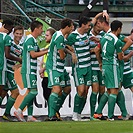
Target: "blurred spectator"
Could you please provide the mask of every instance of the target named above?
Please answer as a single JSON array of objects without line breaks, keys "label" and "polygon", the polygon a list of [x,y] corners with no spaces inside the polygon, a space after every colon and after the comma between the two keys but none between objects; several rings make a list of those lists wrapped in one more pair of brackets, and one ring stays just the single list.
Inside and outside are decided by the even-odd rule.
[{"label": "blurred spectator", "polygon": [[125,4],[126,1],[124,0],[110,0],[110,4]]},{"label": "blurred spectator", "polygon": [[[85,1],[83,0],[79,0],[79,4],[81,5],[85,4]],[[88,0],[88,4],[92,2],[94,0]]]},{"label": "blurred spectator", "polygon": [[85,0],[79,0],[79,4],[81,5],[85,4],[84,1]]}]

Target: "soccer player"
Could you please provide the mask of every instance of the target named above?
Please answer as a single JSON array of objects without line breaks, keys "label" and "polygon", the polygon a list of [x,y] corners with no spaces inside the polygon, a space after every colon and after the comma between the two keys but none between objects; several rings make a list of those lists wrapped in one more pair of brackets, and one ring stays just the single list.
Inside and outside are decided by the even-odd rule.
[{"label": "soccer player", "polygon": [[72,46],[74,48],[76,55],[78,59],[78,61],[77,63],[72,65],[72,74],[74,78],[75,85],[77,89],[77,92],[74,99],[74,107],[72,120],[75,121],[80,121],[81,119],[81,113],[83,109],[86,102],[87,94],[89,87],[91,84],[91,67],[89,47],[89,37],[87,34],[87,33],[91,28],[91,19],[87,17],[82,17],[79,21],[79,28],[77,29],[68,36],[68,45]]},{"label": "soccer player", "polygon": [[[15,119],[12,118],[10,114],[10,111],[15,102],[16,99],[19,94],[19,92],[16,82],[14,78],[14,72],[13,68],[16,63],[17,62],[9,59],[7,59],[7,81],[6,85],[3,90],[3,92],[5,95],[8,90],[12,91],[11,92],[11,95],[9,97],[7,101],[6,108],[5,112],[3,116],[3,119],[10,121],[14,121]],[[22,43],[20,41],[24,33],[24,28],[21,26],[15,26],[13,32],[14,38],[11,44],[10,51],[11,54],[16,57],[20,57],[22,53]],[[3,96],[2,96],[3,98],[5,97]],[[4,92],[5,90],[5,94]]]},{"label": "soccer player", "polygon": [[[99,15],[97,18],[97,26],[101,28],[100,29],[104,31],[106,33],[110,33],[111,31],[109,23],[109,17],[105,17],[105,15],[103,18],[103,15]],[[119,38],[121,41],[126,43],[122,49],[124,51],[130,47],[132,43],[132,40],[128,38],[123,35],[122,36],[120,33]]]},{"label": "soccer player", "polygon": [[[123,118],[125,119],[128,115],[125,104],[125,98],[123,92],[122,93],[121,88],[120,86],[119,92],[117,96],[117,103],[120,108],[121,112],[123,112]],[[101,118],[102,116],[102,111],[104,107],[108,100],[108,96],[109,96],[107,92],[105,92],[101,98],[101,99],[95,114],[94,115],[95,118]],[[106,20],[106,18],[101,15],[101,17],[100,15],[97,19],[97,25],[106,33],[110,33],[111,30],[110,29],[109,22],[110,21]],[[125,51],[132,43],[131,39],[128,38],[123,35],[119,35],[118,37],[121,41],[125,43],[125,44],[122,48],[123,51]],[[121,81],[122,83],[123,75],[124,61],[122,60],[118,62],[120,63],[121,78]],[[100,51],[100,48],[96,46],[95,49],[96,56]],[[98,56],[97,57],[100,59]],[[99,62],[101,62],[100,60]]]},{"label": "soccer player", "polygon": [[77,63],[72,65],[72,74],[74,78],[76,89],[77,87],[77,92],[74,99],[74,107],[72,120],[76,121],[80,121],[81,119],[81,113],[83,109],[86,102],[87,95],[89,87],[91,84],[91,68],[90,55],[89,34],[91,29],[94,23],[95,25],[96,21],[96,18],[103,13],[98,13],[92,21],[90,18],[83,16],[79,21],[79,28],[78,28],[68,36],[68,45],[72,46],[74,48],[76,56],[77,56],[78,61]]},{"label": "soccer player", "polygon": [[[133,93],[133,72],[130,65],[132,65],[130,63],[130,59],[133,55],[133,43],[132,44],[129,48],[129,49],[124,52],[124,62],[125,60],[124,65],[123,80],[122,85],[124,88],[125,89],[130,88],[130,89]],[[130,35],[127,37],[129,38],[133,41],[133,30],[132,28]]]},{"label": "soccer player", "polygon": [[61,21],[61,29],[54,34],[51,41],[49,49],[48,56],[46,64],[46,68],[48,75],[48,87],[51,88],[52,88],[51,93],[49,97],[48,103],[49,113],[48,112],[49,120],[51,121],[55,121],[59,120],[56,115],[56,112],[60,109],[61,105],[60,100],[60,95],[62,92],[62,88],[65,84],[65,82],[69,77],[64,75],[65,69],[64,70],[65,60],[66,54],[64,50],[65,46],[65,36],[72,32],[73,28],[73,23],[71,19],[68,19],[66,18]]},{"label": "soccer player", "polygon": [[24,86],[24,88],[27,88],[28,90],[28,94],[27,94],[17,110],[14,113],[14,114],[19,121],[25,122],[25,120],[23,116],[23,112],[22,112],[27,105],[28,107],[28,116],[27,121],[34,122],[38,122],[38,120],[33,117],[33,101],[38,93],[37,90],[37,57],[39,57],[47,53],[48,51],[47,49],[40,51],[37,43],[36,38],[42,34],[43,30],[43,24],[41,22],[37,21],[33,21],[31,24],[30,29],[31,27],[31,34],[27,36],[27,37],[24,42],[23,47],[22,62],[22,66],[21,70],[22,78]]},{"label": "soccer player", "polygon": [[[98,120],[93,117],[93,116],[95,112],[95,108],[97,100],[97,93],[98,95],[98,103],[99,103],[101,96],[104,94],[105,90],[104,82],[103,80],[102,73],[99,66],[100,66],[98,61],[97,60],[94,50],[94,49],[98,44],[104,33],[102,32],[101,31],[100,27],[99,27],[95,24],[89,35],[90,37],[90,44],[91,58],[92,74],[92,90],[90,98],[90,120]],[[95,41],[96,39],[97,41],[97,42]]]},{"label": "soccer player", "polygon": [[121,60],[123,59],[122,46],[122,42],[116,37],[121,33],[122,27],[122,22],[118,21],[119,20],[114,20],[111,24],[111,32],[107,34],[101,39],[100,44],[101,42],[102,59],[102,72],[105,84],[106,87],[109,95],[108,100],[108,120],[112,121],[113,119],[114,121],[113,115],[114,117],[114,109],[118,93],[118,89],[120,88],[120,74],[119,61],[117,60]]},{"label": "soccer player", "polygon": [[13,22],[9,20],[4,20],[2,24],[2,26],[0,30],[1,31],[0,34],[1,41],[0,45],[1,43],[0,52],[0,65],[1,63],[0,68],[0,105],[1,105],[3,97],[2,95],[4,86],[5,86],[7,77],[7,69],[6,62],[6,58],[12,60],[17,61],[21,63],[22,60],[21,59],[10,54],[10,49],[12,40],[10,36],[6,34],[8,33],[8,34],[12,32],[13,26]]},{"label": "soccer player", "polygon": [[[41,77],[44,79],[42,80],[43,94],[44,97],[47,101],[48,104],[48,99],[51,93],[51,89],[49,88],[48,87],[48,75],[46,71],[45,65],[46,65],[47,58],[47,54],[46,53],[43,57],[43,59],[40,65],[40,69],[39,74],[40,72],[40,77]],[[56,115],[58,119],[62,120],[60,116],[59,110],[62,105],[64,102],[67,96],[70,92],[71,91],[70,80],[70,79],[68,74],[65,69],[65,72],[64,72],[66,77],[68,77],[67,81],[65,81],[65,86],[63,86],[63,90],[60,95],[59,98],[60,107],[57,109]],[[45,34],[45,39],[48,44],[45,48],[48,48],[50,46],[50,42],[52,38],[52,36],[55,32],[56,31],[52,28],[51,28],[47,29],[47,30]]]},{"label": "soccer player", "polygon": [[[47,59],[47,54],[45,54],[42,59],[42,62],[40,64],[40,68],[39,73],[41,78],[43,78],[42,83],[43,92],[43,96],[47,101],[48,103],[48,99],[51,92],[51,90],[52,89],[48,88],[48,75],[46,71],[46,66],[45,68]],[[45,47],[45,48],[49,48],[51,39],[52,39],[52,37],[55,32],[56,31],[52,28],[50,28],[46,30],[45,35],[45,40],[47,44]]]},{"label": "soccer player", "polygon": [[[124,58],[123,56],[124,61],[124,65],[123,78],[122,87],[123,85],[124,89],[128,89],[129,88],[132,92],[133,94],[133,72],[130,65],[131,65],[130,59],[133,55],[133,46],[131,45],[124,53]],[[131,32],[129,36],[127,37],[130,38],[133,42],[133,30],[131,30]],[[117,119],[123,119],[122,115],[117,117],[119,118]]]},{"label": "soccer player", "polygon": [[[43,92],[43,96],[46,100],[48,104],[48,99],[51,93],[51,89],[49,88],[48,87],[48,75],[46,71],[46,66],[45,68],[47,59],[47,54],[45,54],[42,59],[42,62],[40,64],[40,68],[39,73],[41,78],[43,78],[42,83]],[[56,31],[52,28],[48,28],[45,33],[45,40],[47,44],[45,47],[45,48],[49,48],[51,39],[52,39],[52,37],[55,32]],[[56,114],[58,117],[59,119],[59,115],[57,112]]]},{"label": "soccer player", "polygon": [[[131,45],[124,53],[124,58],[123,56],[124,62],[124,67],[123,76],[123,80],[122,85],[124,88],[125,89],[129,88],[132,92],[133,94],[133,72],[131,68],[131,64],[130,59],[133,55],[133,45]],[[117,117],[119,118],[118,119],[128,120],[130,116],[131,115],[127,115],[127,117],[123,117],[122,115]],[[129,36],[127,37],[130,38],[133,42],[133,30],[131,30],[131,32]]]}]

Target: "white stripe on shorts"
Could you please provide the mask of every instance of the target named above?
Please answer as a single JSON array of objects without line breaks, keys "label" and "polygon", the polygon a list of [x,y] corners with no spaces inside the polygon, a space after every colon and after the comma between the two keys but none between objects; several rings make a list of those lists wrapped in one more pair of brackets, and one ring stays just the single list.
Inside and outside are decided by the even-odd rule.
[{"label": "white stripe on shorts", "polygon": [[114,78],[115,82],[114,80],[115,84],[115,88],[119,88],[118,83],[118,79],[117,74],[118,76],[117,69],[116,65],[113,65],[114,73]]},{"label": "white stripe on shorts", "polygon": [[52,74],[52,70],[49,70],[50,80],[51,84],[53,85],[54,84],[53,80],[52,76],[53,78]]},{"label": "white stripe on shorts", "polygon": [[31,88],[30,79],[30,78],[29,74],[26,74],[27,86],[29,88]]},{"label": "white stripe on shorts", "polygon": [[74,67],[74,74],[75,80],[77,87],[79,85],[78,78],[77,74],[76,67]]}]

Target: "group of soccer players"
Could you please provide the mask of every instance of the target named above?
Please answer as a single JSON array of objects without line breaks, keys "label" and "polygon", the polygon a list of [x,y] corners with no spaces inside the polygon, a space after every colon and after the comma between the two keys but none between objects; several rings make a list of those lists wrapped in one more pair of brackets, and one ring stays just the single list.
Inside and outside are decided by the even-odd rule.
[{"label": "group of soccer players", "polygon": [[14,34],[14,39],[12,40],[10,36],[6,35],[10,33],[11,33],[13,28],[13,24],[11,21],[7,20],[4,20],[2,26],[0,29],[0,45],[1,43],[0,52],[0,58],[1,56],[0,65],[1,63],[0,68],[0,106],[1,104],[3,99],[9,90],[11,91],[11,95],[8,98],[6,106],[5,113],[3,114],[3,118],[6,119],[11,117],[10,115],[10,111],[15,102],[16,99],[19,94],[18,88],[16,83],[14,79],[14,72],[13,67],[16,63],[17,62],[22,63],[22,59],[20,57],[22,50],[22,48],[20,42],[19,42],[22,37],[24,32],[24,28],[22,26],[18,26],[14,27],[13,36]]},{"label": "group of soccer players", "polygon": [[[3,115],[3,119],[10,121],[17,121],[17,119],[14,119],[10,114],[11,109],[14,104],[16,99],[19,94],[18,88],[14,78],[14,70],[22,65],[22,67],[21,71],[24,87],[28,88],[28,93],[21,104],[18,110],[14,112],[14,114],[18,119],[20,121],[25,121],[24,117],[23,119],[22,111],[27,105],[28,109],[28,116],[27,121],[38,121],[32,116],[33,112],[33,101],[35,97],[37,94],[37,83],[36,85],[37,78],[36,74],[37,68],[37,57],[41,56],[47,53],[48,51],[47,49],[42,51],[40,51],[38,46],[37,43],[36,38],[42,34],[43,30],[43,24],[38,21],[33,21],[31,24],[31,33],[25,40],[25,45],[21,44],[22,43],[20,41],[22,37],[24,32],[24,28],[21,26],[16,26],[13,31],[14,39],[12,40],[10,36],[8,34],[12,31],[13,27],[13,23],[11,21],[7,20],[3,22],[2,26],[0,29],[1,33],[0,34],[1,45],[0,49],[1,63],[0,62],[1,66],[0,75],[1,73],[0,80],[0,103],[1,105],[3,99],[8,91],[9,89],[11,92],[11,94],[7,101],[5,113]],[[21,115],[21,119],[18,118],[18,115]],[[18,63],[18,64],[15,63],[19,62]]]},{"label": "group of soccer players", "polygon": [[[102,112],[103,108],[108,100],[108,120],[113,120],[115,103],[117,103],[120,108],[122,114],[121,119],[126,120],[130,117],[126,109],[125,102],[124,94],[121,90],[122,85],[127,88],[131,88],[132,85],[132,71],[130,71],[131,74],[128,75],[129,80],[128,85],[124,86],[125,82],[123,81],[123,77],[124,61],[129,61],[130,57],[132,57],[132,51],[128,53],[127,56],[123,53],[131,46],[132,42],[131,38],[120,35],[122,28],[122,22],[116,20],[111,23],[111,29],[109,23],[109,19],[107,14],[99,13],[92,21],[90,18],[83,16],[79,21],[79,26],[76,30],[69,34],[72,29],[72,22],[67,19],[63,20],[62,23],[66,22],[66,26],[62,27],[61,30],[56,32],[53,36],[48,54],[48,59],[46,63],[46,67],[48,74],[49,83],[49,87],[52,88],[52,91],[49,98],[48,103],[49,112],[48,116],[50,121],[54,121],[59,120],[56,114],[61,107],[68,93],[64,95],[63,92],[65,87],[70,85],[70,80],[64,68],[64,61],[66,53],[69,49],[71,52],[73,62],[72,67],[72,76],[73,76],[77,92],[74,98],[74,104],[72,121],[81,121],[81,114],[85,104],[89,87],[92,86],[92,92],[90,98],[91,115],[90,120],[95,120],[102,117]],[[95,114],[95,109],[97,98],[99,92],[99,104],[98,108]],[[64,30],[69,29],[67,38]],[[102,53],[102,59],[101,57],[99,53]],[[106,86],[107,91],[104,90]],[[109,35],[109,37],[106,36]]]},{"label": "group of soccer players", "polygon": [[[47,97],[48,103],[48,121],[57,121],[61,120],[59,116],[59,111],[63,104],[67,96],[73,88],[71,88],[70,79],[69,75],[65,68],[65,59],[67,54],[70,54],[72,57],[72,75],[74,79],[76,90],[77,92],[74,97],[74,103],[72,121],[81,121],[81,114],[86,102],[88,90],[92,85],[92,91],[90,97],[90,120],[96,120],[102,117],[102,111],[106,103],[108,102],[108,115],[107,120],[113,121],[115,103],[117,103],[121,111],[121,118],[124,120],[128,120],[130,116],[129,115],[126,109],[125,102],[125,98],[123,93],[120,87],[130,88],[133,93],[133,73],[130,67],[130,59],[133,54],[132,50],[133,36],[133,30],[128,38],[121,34],[122,26],[122,22],[115,20],[109,26],[109,15],[105,12],[97,14],[92,20],[88,17],[84,16],[79,19],[79,23],[78,28],[74,30],[73,20],[66,18],[61,21],[61,27],[59,31],[52,31],[49,48],[46,48],[42,50],[39,49],[36,38],[42,34],[43,30],[43,24],[38,21],[33,21],[31,24],[31,34],[27,36],[24,41],[23,46],[20,42],[24,32],[23,26],[16,26],[13,31],[14,37],[13,41],[7,34],[11,32],[13,27],[13,23],[9,21],[5,21],[0,29],[0,38],[1,42],[0,53],[1,58],[0,63],[1,64],[0,71],[0,105],[8,90],[12,92],[8,99],[5,112],[3,115],[3,119],[10,121],[20,121],[24,122],[26,121],[23,115],[23,110],[27,105],[28,113],[27,121],[34,122],[40,122],[33,115],[33,101],[37,94],[37,57],[39,57],[47,54],[47,59],[41,67],[45,67],[43,71],[40,71],[40,75],[47,74],[48,79],[46,88],[51,90]],[[20,67],[22,62],[21,74],[24,86],[28,90],[28,94],[27,94],[17,110],[13,113],[17,119],[17,120],[10,115],[10,111],[19,93],[16,83],[14,79],[14,68]],[[97,100],[98,95],[98,107],[96,110],[95,108]],[[44,74],[45,68],[46,72]]]}]

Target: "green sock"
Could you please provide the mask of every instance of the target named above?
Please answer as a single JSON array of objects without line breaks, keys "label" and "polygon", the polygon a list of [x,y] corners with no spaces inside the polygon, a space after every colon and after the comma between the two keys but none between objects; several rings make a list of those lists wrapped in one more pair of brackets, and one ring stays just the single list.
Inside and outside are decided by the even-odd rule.
[{"label": "green sock", "polygon": [[56,110],[59,111],[63,104],[68,94],[64,92],[62,92],[62,95],[58,97],[58,105],[59,105]]},{"label": "green sock", "polygon": [[122,113],[122,116],[125,117],[126,117],[127,113],[128,115],[125,103],[125,98],[123,93],[121,89],[118,93],[117,97],[116,102],[120,109]]},{"label": "green sock", "polygon": [[3,100],[1,96],[0,97],[0,107],[1,105]]},{"label": "green sock", "polygon": [[68,94],[64,92],[62,92],[61,99],[62,102],[61,102],[60,106],[62,106]]},{"label": "green sock", "polygon": [[108,118],[112,118],[114,115],[114,110],[116,101],[117,95],[113,94],[110,94],[108,100]]},{"label": "green sock", "polygon": [[107,92],[105,92],[101,98],[100,102],[96,111],[96,113],[101,114],[103,109],[106,104],[108,100],[108,96],[109,96]]},{"label": "green sock", "polygon": [[16,99],[11,97],[12,96],[10,96],[7,101],[5,113],[8,114],[10,114],[10,111],[15,102]]},{"label": "green sock", "polygon": [[103,93],[99,93],[98,98],[98,105],[100,101],[100,100],[103,95]]},{"label": "green sock", "polygon": [[54,93],[51,93],[48,100],[49,112],[48,113],[49,117],[55,116],[57,109],[57,103],[59,99],[58,96],[59,98],[58,94]]},{"label": "green sock", "polygon": [[30,91],[25,97],[21,104],[19,108],[22,110],[34,99],[37,94],[37,91]]},{"label": "green sock", "polygon": [[91,116],[92,118],[95,112],[95,108],[97,99],[97,93],[93,92],[92,91],[90,98],[90,108],[91,112],[90,110],[91,114]]},{"label": "green sock", "polygon": [[80,113],[81,109],[80,108],[81,102],[82,104],[83,97],[79,96],[78,93],[75,95],[74,102],[74,112]]},{"label": "green sock", "polygon": [[61,96],[58,96],[58,100],[56,105],[55,110],[58,112],[62,105],[61,106],[62,102]]},{"label": "green sock", "polygon": [[31,100],[27,106],[28,110],[28,116],[32,116],[33,114],[33,102],[34,98],[32,101]]},{"label": "green sock", "polygon": [[86,103],[86,99],[88,98],[83,97],[81,103],[78,113],[79,114],[81,114],[83,110]]}]

